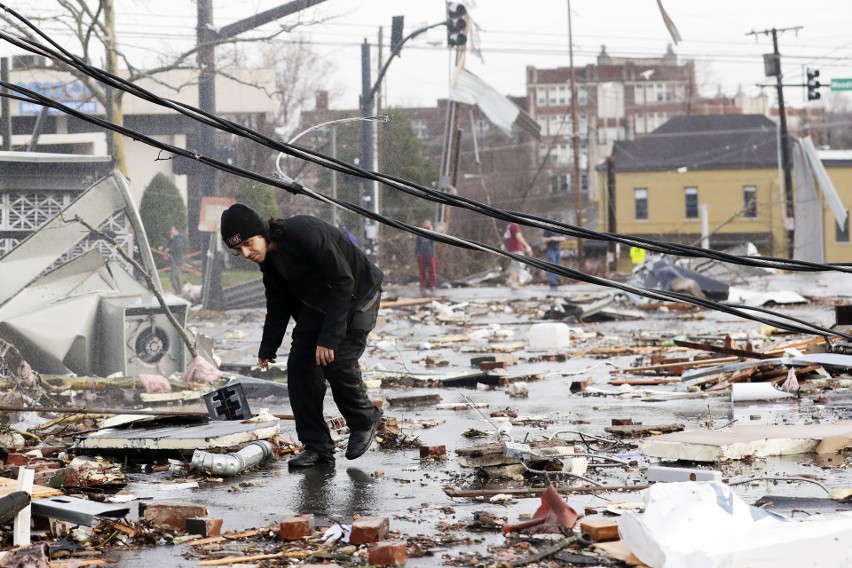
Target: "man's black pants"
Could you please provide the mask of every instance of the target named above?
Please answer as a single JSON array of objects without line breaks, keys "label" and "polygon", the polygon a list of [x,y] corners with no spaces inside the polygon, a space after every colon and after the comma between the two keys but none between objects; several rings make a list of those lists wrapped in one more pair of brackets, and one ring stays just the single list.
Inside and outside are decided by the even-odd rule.
[{"label": "man's black pants", "polygon": [[365,312],[357,313],[349,322],[347,333],[334,352],[334,362],[324,367],[316,365],[317,330],[300,330],[298,322],[293,331],[293,339],[288,358],[288,387],[290,403],[295,419],[297,436],[306,448],[312,449],[326,457],[334,457],[335,446],[324,418],[323,405],[326,392],[326,379],[331,387],[333,398],[350,431],[370,429],[378,411],[369,398],[362,380],[358,361],[366,347],[367,336],[375,325],[380,301],[377,297],[373,306]]}]

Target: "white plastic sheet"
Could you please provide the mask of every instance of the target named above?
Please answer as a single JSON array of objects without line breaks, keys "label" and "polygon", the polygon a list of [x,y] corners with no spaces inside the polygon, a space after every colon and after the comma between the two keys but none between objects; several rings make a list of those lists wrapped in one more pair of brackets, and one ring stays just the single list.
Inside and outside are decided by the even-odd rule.
[{"label": "white plastic sheet", "polygon": [[787,519],[746,504],[726,485],[716,482],[657,483],[646,491],[644,514],[626,512],[620,520],[619,531],[622,539],[634,555],[652,568],[774,568],[781,566],[812,567],[846,567],[852,564],[852,514],[846,513],[828,516],[813,516],[803,521]]}]

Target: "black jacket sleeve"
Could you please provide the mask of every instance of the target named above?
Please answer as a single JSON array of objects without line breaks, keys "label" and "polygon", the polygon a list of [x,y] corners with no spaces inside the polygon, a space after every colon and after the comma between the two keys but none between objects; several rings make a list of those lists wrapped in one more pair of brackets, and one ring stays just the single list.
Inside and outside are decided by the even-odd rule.
[{"label": "black jacket sleeve", "polygon": [[266,291],[266,301],[267,307],[261,343],[258,354],[259,359],[273,359],[277,357],[277,351],[283,340],[291,315],[290,305],[286,298],[267,280],[271,277],[265,274],[263,278]]}]

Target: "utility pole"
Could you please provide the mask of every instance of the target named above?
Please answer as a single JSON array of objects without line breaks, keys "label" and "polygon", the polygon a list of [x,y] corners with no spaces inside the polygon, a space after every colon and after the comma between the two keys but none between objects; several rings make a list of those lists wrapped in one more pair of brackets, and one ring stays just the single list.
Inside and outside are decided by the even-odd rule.
[{"label": "utility pole", "polygon": [[775,76],[779,111],[781,155],[784,183],[785,209],[785,218],[784,223],[787,230],[787,241],[788,257],[792,259],[794,255],[795,217],[795,208],[790,157],[789,139],[786,118],[782,79],[783,75],[781,71],[780,56],[777,35],[785,31],[795,31],[801,29],[801,25],[789,28],[764,30],[759,32],[753,31],[745,35],[752,35],[763,34],[772,36],[773,46],[773,53],[764,56],[765,76]]},{"label": "utility pole", "polygon": [[[569,57],[570,75],[571,107],[572,133],[572,151],[573,159],[572,186],[575,196],[576,225],[581,228],[583,223],[581,188],[580,183],[580,157],[579,152],[580,148],[578,122],[576,76],[573,59],[573,43],[572,30],[571,1],[567,0],[568,18]],[[577,252],[578,268],[582,269],[584,255],[582,246],[583,242],[578,237],[577,242]]]},{"label": "utility pole", "polygon": [[[197,37],[199,76],[199,109],[210,114],[216,114],[216,103],[215,80],[216,76],[215,49],[217,45],[242,33],[321,3],[326,0],[294,0],[286,4],[262,12],[220,28],[214,27],[212,0],[197,0]],[[213,233],[206,243],[199,237],[197,228],[202,197],[218,195],[216,169],[209,166],[200,166],[193,171],[188,184],[189,240],[203,251],[203,291],[202,304],[205,309],[220,309],[222,304],[221,269],[215,253],[215,246],[219,237]],[[195,135],[195,145],[199,154],[215,158],[214,127],[198,123]]]},{"label": "utility pole", "polygon": [[[387,60],[382,66],[374,83],[371,82],[370,45],[365,37],[361,51],[362,73],[362,90],[358,101],[362,118],[373,116],[376,94],[389,67],[395,56],[399,56],[404,43],[422,33],[435,27],[448,25],[446,21],[420,28],[402,38],[404,22],[403,17],[397,16],[392,19],[391,52]],[[360,168],[372,172],[375,168],[375,127],[370,120],[364,120],[362,127]],[[364,219],[364,252],[371,261],[376,262],[378,258],[378,223],[371,219]],[[378,182],[364,178],[362,182],[362,205],[375,213],[379,213],[378,194]]]}]

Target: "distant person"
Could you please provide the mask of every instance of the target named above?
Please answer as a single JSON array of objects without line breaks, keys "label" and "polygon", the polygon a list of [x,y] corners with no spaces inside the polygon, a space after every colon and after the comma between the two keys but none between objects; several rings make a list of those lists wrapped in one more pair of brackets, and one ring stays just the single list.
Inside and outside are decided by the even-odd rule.
[{"label": "distant person", "polygon": [[166,249],[170,263],[170,272],[169,276],[171,286],[175,294],[181,295],[182,291],[182,269],[184,257],[185,239],[177,225],[170,228],[170,239]]},{"label": "distant person", "polygon": [[[437,287],[437,278],[436,263],[435,244],[434,240],[424,236],[419,235],[416,237],[415,250],[419,273],[420,292],[421,296],[432,295]],[[431,231],[433,227],[431,220],[425,219],[422,224],[422,228]]]},{"label": "distant person", "polygon": [[[532,255],[532,250],[530,246],[524,238],[520,226],[516,223],[512,222],[507,224],[504,234],[504,246],[506,251],[512,253],[520,255]],[[524,265],[522,262],[512,259],[509,274],[509,283],[512,288],[516,288],[520,283],[521,273],[524,269]]]},{"label": "distant person", "polygon": [[638,247],[632,246],[629,250],[631,261],[634,266],[636,266],[645,262],[646,250],[642,248]]},{"label": "distant person", "polygon": [[[566,240],[564,236],[548,229],[543,229],[543,238],[546,248],[545,252],[547,261],[553,264],[559,265],[561,261],[561,243]],[[556,289],[559,285],[559,275],[553,272],[548,272],[550,289]]]},{"label": "distant person", "polygon": [[295,323],[287,363],[287,386],[297,434],[305,449],[287,463],[290,469],[334,465],[336,448],[323,412],[327,381],[338,409],[343,416],[350,431],[346,454],[347,459],[354,460],[366,452],[374,440],[383,412],[371,402],[362,379],[358,360],[365,351],[368,334],[376,326],[383,274],[340,229],[315,217],[299,215],[283,219],[263,220],[255,210],[238,203],[223,212],[220,225],[222,240],[236,253],[258,264],[262,273],[266,299],[266,315],[258,355],[258,364],[264,371],[274,362],[291,318]]},{"label": "distant person", "polygon": [[353,233],[349,231],[347,227],[343,224],[341,224],[337,227],[347,236],[351,243],[357,246],[359,244],[358,243],[357,239]]}]

